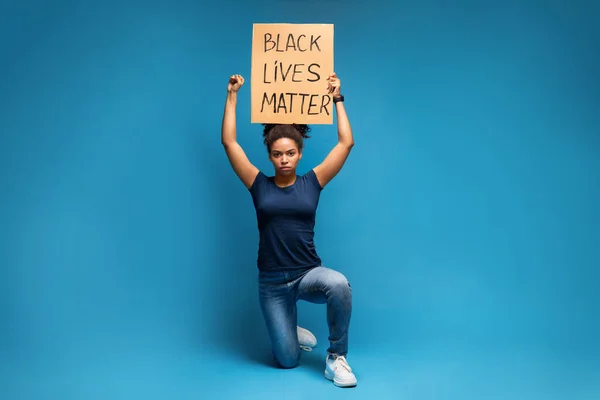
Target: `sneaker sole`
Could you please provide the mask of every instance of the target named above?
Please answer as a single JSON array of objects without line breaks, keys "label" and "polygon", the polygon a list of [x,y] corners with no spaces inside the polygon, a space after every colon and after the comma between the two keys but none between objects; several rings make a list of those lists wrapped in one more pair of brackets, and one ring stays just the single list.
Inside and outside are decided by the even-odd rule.
[{"label": "sneaker sole", "polygon": [[357,386],[357,381],[347,382],[340,381],[335,379],[330,372],[326,369],[325,372],[325,378],[333,382],[335,386],[342,387],[353,387]]}]

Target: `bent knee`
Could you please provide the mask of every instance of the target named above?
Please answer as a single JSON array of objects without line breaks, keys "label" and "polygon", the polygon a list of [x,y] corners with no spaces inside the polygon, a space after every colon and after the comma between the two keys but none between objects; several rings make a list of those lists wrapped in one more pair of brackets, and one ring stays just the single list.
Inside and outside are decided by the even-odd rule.
[{"label": "bent knee", "polygon": [[290,360],[289,362],[285,362],[283,363],[278,361],[278,364],[280,368],[285,369],[291,369],[295,368],[299,365],[299,361],[298,360],[292,361]]},{"label": "bent knee", "polygon": [[287,369],[294,368],[299,365],[300,353],[300,348],[297,341],[293,341],[286,342],[280,342],[275,345],[273,349],[273,356],[275,360],[279,367]]},{"label": "bent knee", "polygon": [[284,355],[276,356],[275,358],[279,367],[285,369],[291,369],[297,367],[299,364],[299,353],[298,355],[290,354],[286,354]]},{"label": "bent knee", "polygon": [[351,285],[348,279],[343,274],[338,272],[332,278],[329,285],[332,290],[334,290],[346,293],[351,293]]}]

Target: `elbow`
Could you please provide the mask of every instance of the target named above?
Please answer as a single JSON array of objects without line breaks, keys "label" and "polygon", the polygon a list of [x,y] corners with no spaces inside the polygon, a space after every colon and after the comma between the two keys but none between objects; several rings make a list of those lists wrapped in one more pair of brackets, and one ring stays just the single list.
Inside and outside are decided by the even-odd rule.
[{"label": "elbow", "polygon": [[354,140],[352,139],[348,140],[346,140],[339,143],[343,146],[343,147],[349,150],[351,150],[354,146]]},{"label": "elbow", "polygon": [[236,141],[228,140],[221,140],[221,142],[222,146],[226,149],[230,148],[234,143]]},{"label": "elbow", "polygon": [[354,146],[354,136],[353,136],[351,131],[347,131],[349,132],[339,132],[338,135],[338,143],[345,148],[349,150]]}]

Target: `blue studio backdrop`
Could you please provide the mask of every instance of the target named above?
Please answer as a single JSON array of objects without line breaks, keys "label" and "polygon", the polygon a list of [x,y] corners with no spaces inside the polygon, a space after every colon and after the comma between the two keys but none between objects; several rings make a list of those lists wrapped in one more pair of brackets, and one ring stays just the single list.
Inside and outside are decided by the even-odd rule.
[{"label": "blue studio backdrop", "polygon": [[[341,392],[323,377],[327,333],[325,306],[299,302],[299,323],[314,332],[320,343],[297,370],[276,370],[270,364],[269,344],[257,300],[256,267],[258,236],[251,197],[230,168],[219,139],[228,76],[237,72],[247,78],[238,102],[238,138],[251,160],[266,173],[273,174],[263,143],[261,126],[250,123],[250,75],[253,22],[335,23],[335,71],[340,77],[356,144],[344,169],[322,193],[316,229],[316,246],[326,266],[342,271],[352,283],[354,303],[348,358],[360,381],[357,388],[342,392],[346,398],[410,399],[591,399],[600,396],[599,310],[600,99],[598,3],[547,1],[436,2],[234,1],[221,2],[123,1],[2,2],[0,14],[0,399],[265,399],[283,394],[290,398],[328,398]],[[300,165],[300,174],[322,161],[337,140],[335,125],[315,125]]]}]

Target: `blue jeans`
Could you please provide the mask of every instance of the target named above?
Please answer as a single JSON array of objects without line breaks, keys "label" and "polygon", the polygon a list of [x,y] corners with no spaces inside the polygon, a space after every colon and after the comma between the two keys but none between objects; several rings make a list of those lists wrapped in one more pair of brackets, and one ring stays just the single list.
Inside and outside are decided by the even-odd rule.
[{"label": "blue jeans", "polygon": [[331,269],[321,266],[313,268],[303,269],[264,271],[259,271],[259,300],[271,343],[273,356],[281,368],[292,368],[298,365],[301,353],[297,333],[297,303],[299,299],[314,303],[327,305],[327,322],[329,330],[329,338],[330,345],[327,352],[333,355],[346,355],[348,351],[348,332],[352,309],[352,292],[350,284],[344,275]]}]

